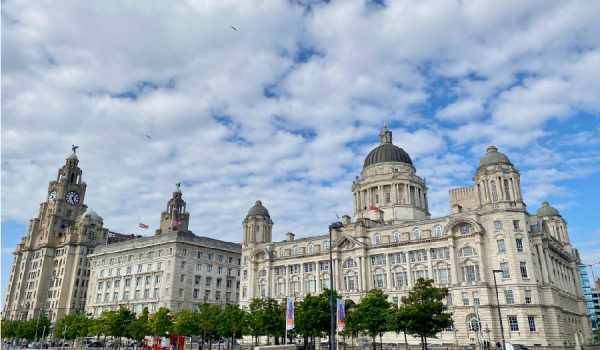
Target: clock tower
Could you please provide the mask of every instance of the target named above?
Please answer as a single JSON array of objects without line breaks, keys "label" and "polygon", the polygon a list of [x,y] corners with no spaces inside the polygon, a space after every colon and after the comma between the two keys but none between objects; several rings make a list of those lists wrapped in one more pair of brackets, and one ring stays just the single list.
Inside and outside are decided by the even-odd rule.
[{"label": "clock tower", "polygon": [[99,215],[84,204],[87,183],[82,180],[82,171],[78,165],[79,161],[76,153],[77,147],[73,145],[73,151],[64,164],[58,171],[56,178],[49,183],[46,199],[40,205],[38,217],[30,220],[28,231],[16,248],[4,309],[4,318],[22,320],[36,318],[42,313],[54,321],[66,314],[84,312],[90,266],[87,255],[93,253],[95,246],[107,243],[108,230],[103,227],[103,220]]}]

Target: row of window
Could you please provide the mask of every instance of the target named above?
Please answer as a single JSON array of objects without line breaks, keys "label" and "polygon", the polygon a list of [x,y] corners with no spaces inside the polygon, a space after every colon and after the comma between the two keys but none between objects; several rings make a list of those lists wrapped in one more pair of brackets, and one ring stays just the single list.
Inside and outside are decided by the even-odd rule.
[{"label": "row of window", "polygon": [[[515,299],[514,295],[513,290],[504,290],[505,303],[508,305],[512,305],[515,304]],[[471,301],[469,293],[464,290],[461,294],[462,305],[467,306],[471,305]],[[531,290],[525,290],[523,294],[523,302],[526,304],[532,304],[532,295]],[[480,305],[480,299],[478,290],[471,293],[472,301],[473,305]],[[449,293],[446,299],[447,306],[453,306],[452,293]]]},{"label": "row of window", "polygon": [[[150,259],[171,255],[173,254],[173,248],[169,248],[168,253],[167,250],[160,249],[156,251],[150,251],[143,253],[138,254],[137,260]],[[117,263],[121,263],[126,261],[131,263],[134,259],[134,254],[128,254],[130,255],[119,257],[114,257],[109,259],[109,264],[112,265]],[[240,265],[240,259],[229,256],[227,257],[221,254],[216,255],[216,261],[221,262],[227,261],[227,263],[232,264],[237,263],[237,265]],[[205,252],[198,250],[191,256],[195,256],[198,259],[204,259],[211,261],[215,258],[215,254],[212,252],[208,252],[205,257]],[[183,248],[178,251],[181,256],[188,256],[187,248]],[[106,259],[102,259],[100,262],[100,266],[106,265]],[[94,266],[98,265],[98,261],[96,261]]]}]

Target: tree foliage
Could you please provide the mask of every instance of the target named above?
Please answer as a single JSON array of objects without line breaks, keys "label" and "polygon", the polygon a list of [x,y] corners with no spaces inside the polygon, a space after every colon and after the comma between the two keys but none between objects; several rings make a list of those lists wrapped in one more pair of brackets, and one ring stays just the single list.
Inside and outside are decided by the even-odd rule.
[{"label": "tree foliage", "polygon": [[234,339],[240,338],[243,334],[245,330],[245,312],[237,305],[231,304],[227,304],[223,310],[221,314],[219,325],[219,332],[223,337],[231,340],[231,345],[233,345]]},{"label": "tree foliage", "polygon": [[141,341],[145,336],[150,334],[151,332],[148,315],[149,315],[148,309],[149,308],[145,307],[140,315],[136,318],[132,320],[128,327],[129,329],[128,331],[131,337],[136,340]]},{"label": "tree foliage", "polygon": [[70,340],[89,335],[90,326],[91,322],[86,315],[69,314],[64,316],[55,323],[54,330],[54,334],[56,338],[62,338]]},{"label": "tree foliage", "polygon": [[5,338],[13,338],[17,336],[17,331],[20,324],[20,321],[12,320],[2,320],[1,323],[2,337]]},{"label": "tree foliage", "polygon": [[198,325],[199,333],[204,341],[208,341],[210,344],[214,340],[219,339],[219,323],[221,311],[220,307],[216,305],[206,303],[202,303],[199,308],[199,320]]},{"label": "tree foliage", "polygon": [[153,334],[157,336],[163,336],[168,332],[172,332],[172,327],[173,323],[169,317],[169,308],[161,307],[153,316],[150,320],[150,328]]},{"label": "tree foliage", "polygon": [[352,313],[351,319],[354,323],[353,327],[372,338],[373,340],[373,345],[375,348],[375,337],[379,335],[381,339],[382,334],[389,330],[388,320],[388,316],[391,305],[387,300],[387,295],[380,289],[371,289],[361,300]]},{"label": "tree foliage", "polygon": [[448,288],[438,288],[433,285],[433,280],[426,280],[420,277],[417,281],[407,297],[403,298],[403,304],[399,309],[401,315],[400,320],[406,320],[401,322],[406,322],[405,327],[407,333],[420,337],[423,349],[426,349],[427,344],[426,337],[434,337],[444,329],[452,325],[453,321],[451,315],[442,301],[448,296]]}]

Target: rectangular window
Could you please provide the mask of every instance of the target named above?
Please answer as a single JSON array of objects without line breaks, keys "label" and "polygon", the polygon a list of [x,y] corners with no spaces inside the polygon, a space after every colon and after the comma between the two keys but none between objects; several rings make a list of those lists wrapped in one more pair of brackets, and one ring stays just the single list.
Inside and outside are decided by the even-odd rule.
[{"label": "rectangular window", "polygon": [[319,262],[319,267],[320,271],[328,271],[329,269],[329,262],[327,261],[323,261]]},{"label": "rectangular window", "polygon": [[503,262],[501,263],[500,264],[500,268],[502,271],[502,276],[504,279],[508,279],[510,278],[510,274],[508,264],[507,262]]},{"label": "rectangular window", "polygon": [[154,292],[153,296],[155,299],[159,299],[160,297],[160,295],[159,288],[154,288]]},{"label": "rectangular window", "polygon": [[213,260],[214,253],[208,253],[208,260],[211,261]]},{"label": "rectangular window", "polygon": [[195,275],[194,278],[194,283],[195,285],[199,285],[201,282],[201,276],[199,275]]},{"label": "rectangular window", "polygon": [[217,274],[222,274],[223,268],[222,266],[218,266],[217,269]]},{"label": "rectangular window", "polygon": [[509,315],[508,318],[510,331],[519,331],[518,321],[517,320],[517,316],[515,315]]},{"label": "rectangular window", "polygon": [[449,307],[453,305],[453,302],[452,295],[453,294],[449,293],[446,298],[446,303],[448,307],[449,305]]},{"label": "rectangular window", "polygon": [[403,287],[407,285],[407,279],[406,272],[398,272],[393,275],[394,277],[394,287],[398,288],[399,287]]},{"label": "rectangular window", "polygon": [[142,284],[142,279],[141,277],[137,277],[136,280],[136,286],[141,286]]},{"label": "rectangular window", "polygon": [[180,282],[184,282],[185,280],[185,274],[181,274],[180,277]]},{"label": "rectangular window", "polygon": [[218,278],[216,281],[216,287],[221,287],[222,285],[222,279]]},{"label": "rectangular window", "polygon": [[203,257],[203,252],[201,251],[197,251],[197,259],[202,259]]},{"label": "rectangular window", "polygon": [[196,288],[194,289],[193,290],[193,298],[196,299],[200,296],[199,295],[200,290]]},{"label": "rectangular window", "polygon": [[473,300],[474,305],[480,305],[480,297],[478,291],[474,291],[472,292]]},{"label": "rectangular window", "polygon": [[144,298],[146,299],[150,297],[150,289],[145,289],[144,292]]},{"label": "rectangular window", "polygon": [[523,242],[521,238],[516,238],[515,240],[516,244],[516,248],[518,252],[523,252]]},{"label": "rectangular window", "polygon": [[181,261],[181,267],[182,269],[185,268],[186,261],[185,263],[185,261]]},{"label": "rectangular window", "polygon": [[460,231],[461,235],[466,235],[470,233],[470,225],[466,224],[464,224],[460,226]]},{"label": "rectangular window", "polygon": [[513,220],[513,228],[516,230],[520,229],[520,220]]},{"label": "rectangular window", "polygon": [[155,278],[155,284],[160,284],[161,282],[161,275],[156,275]]},{"label": "rectangular window", "polygon": [[513,291],[511,290],[506,290],[504,291],[506,304],[507,304],[509,305],[514,304],[514,298]]},{"label": "rectangular window", "polygon": [[207,287],[211,286],[212,278],[210,277],[206,277],[205,279],[206,281],[206,285]]},{"label": "rectangular window", "polygon": [[501,239],[497,240],[497,247],[498,253],[504,253],[506,252],[506,248],[504,239]]},{"label": "rectangular window", "polygon": [[243,286],[242,291],[242,297],[245,298],[247,297],[247,286]]},{"label": "rectangular window", "polygon": [[449,278],[450,274],[449,273],[449,269],[438,269],[437,272],[437,283],[440,284],[445,284],[449,283]]},{"label": "rectangular window", "polygon": [[528,320],[529,330],[532,332],[536,331],[535,319],[534,316],[528,316]]},{"label": "rectangular window", "polygon": [[145,283],[147,284],[151,284],[151,278],[152,280],[151,276],[146,276],[146,278]]},{"label": "rectangular window", "polygon": [[346,290],[352,291],[356,290],[356,284],[355,277],[353,276],[346,276],[348,277],[344,277],[346,288]]},{"label": "rectangular window", "polygon": [[463,292],[461,293],[462,295],[463,305],[466,306],[470,305],[469,304],[469,297],[467,292]]},{"label": "rectangular window", "polygon": [[385,255],[381,254],[372,256],[371,255],[372,265],[376,266],[379,265],[385,265],[386,263]]},{"label": "rectangular window", "polygon": [[502,230],[502,221],[498,220],[494,221],[494,227],[496,231],[498,231]]},{"label": "rectangular window", "polygon": [[524,292],[524,296],[525,302],[526,304],[530,304],[532,303],[532,299],[531,290],[525,290]]},{"label": "rectangular window", "polygon": [[510,201],[511,200],[509,184],[508,180],[505,179],[503,182],[504,185],[505,199]]},{"label": "rectangular window", "polygon": [[159,272],[162,268],[162,262],[157,262],[157,269]]},{"label": "rectangular window", "polygon": [[376,288],[384,288],[385,286],[385,281],[384,283],[385,277],[385,275],[383,274],[376,274],[375,277],[375,284]]},{"label": "rectangular window", "polygon": [[520,269],[521,277],[524,278],[528,278],[527,265],[527,263],[522,261],[520,263]]},{"label": "rectangular window", "polygon": [[207,266],[207,271],[208,273],[212,272],[212,265],[210,264],[208,265]]}]

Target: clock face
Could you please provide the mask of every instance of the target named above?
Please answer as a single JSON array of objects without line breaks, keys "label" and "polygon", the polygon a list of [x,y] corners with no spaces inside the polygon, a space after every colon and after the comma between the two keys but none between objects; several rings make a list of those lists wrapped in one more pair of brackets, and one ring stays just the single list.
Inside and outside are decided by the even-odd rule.
[{"label": "clock face", "polygon": [[80,198],[78,193],[74,191],[70,191],[66,194],[65,199],[65,201],[70,205],[75,205],[79,203]]},{"label": "clock face", "polygon": [[57,195],[57,192],[56,191],[52,191],[49,195],[48,198],[48,202],[50,203],[54,203],[56,199]]}]

